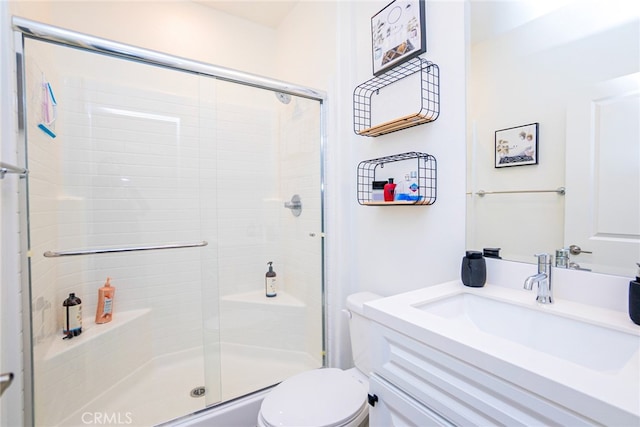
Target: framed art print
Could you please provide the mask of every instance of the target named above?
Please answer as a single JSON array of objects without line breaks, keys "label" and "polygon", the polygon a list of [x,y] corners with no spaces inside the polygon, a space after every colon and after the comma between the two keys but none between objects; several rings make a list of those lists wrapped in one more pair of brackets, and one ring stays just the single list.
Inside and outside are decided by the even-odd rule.
[{"label": "framed art print", "polygon": [[495,131],[495,168],[538,164],[538,131],[539,123],[532,123],[530,124],[504,129]]},{"label": "framed art print", "polygon": [[398,64],[399,64],[426,52],[425,2],[425,0],[394,0],[371,18],[372,46],[373,73],[376,77]]}]

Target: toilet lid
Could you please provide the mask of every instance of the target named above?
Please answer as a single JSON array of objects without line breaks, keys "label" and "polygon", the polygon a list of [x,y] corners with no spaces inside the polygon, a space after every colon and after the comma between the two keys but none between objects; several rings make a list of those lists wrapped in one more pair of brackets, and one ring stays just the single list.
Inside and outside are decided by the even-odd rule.
[{"label": "toilet lid", "polygon": [[340,369],[329,368],[309,371],[290,378],[275,387],[263,400],[261,408],[261,418],[268,426],[320,426],[331,427],[345,424],[358,416],[366,405],[367,390],[362,384]]}]

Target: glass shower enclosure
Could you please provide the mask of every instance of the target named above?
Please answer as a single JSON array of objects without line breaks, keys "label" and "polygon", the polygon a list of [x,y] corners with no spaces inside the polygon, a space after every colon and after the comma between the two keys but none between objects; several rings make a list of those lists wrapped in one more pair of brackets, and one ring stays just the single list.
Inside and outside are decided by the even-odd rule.
[{"label": "glass shower enclosure", "polygon": [[[63,32],[67,40],[48,40],[44,30],[25,33],[19,59],[25,166],[29,172],[23,189],[28,228],[24,242],[31,331],[27,349],[30,355],[33,425],[62,426],[93,424],[154,425],[271,386],[299,372],[324,366],[322,148],[323,97],[286,90],[286,85],[248,76],[223,69],[222,78],[204,64],[187,62],[186,66],[159,64],[137,48],[135,56],[122,53],[131,47],[82,42],[73,33]],[[110,323],[96,323],[98,291],[108,279],[115,290]],[[69,321],[63,302],[72,294],[81,299],[81,333],[62,333]],[[265,274],[270,261],[276,273],[276,297],[265,296]],[[169,63],[174,59],[161,54],[162,60]]]}]

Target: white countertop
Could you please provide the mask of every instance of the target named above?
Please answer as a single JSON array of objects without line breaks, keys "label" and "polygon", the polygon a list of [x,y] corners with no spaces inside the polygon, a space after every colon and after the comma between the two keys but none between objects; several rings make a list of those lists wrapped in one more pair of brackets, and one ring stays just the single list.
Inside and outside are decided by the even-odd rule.
[{"label": "white countertop", "polygon": [[[536,292],[487,284],[481,288],[466,287],[459,280],[441,284],[369,302],[364,305],[364,315],[379,323],[451,355],[597,421],[607,425],[640,425],[640,327],[632,322],[626,312],[585,304],[556,297],[554,304],[542,305],[535,301]],[[439,316],[419,308],[425,304],[456,295],[466,293],[508,303],[519,307],[546,313],[581,322],[585,325],[595,325],[600,337],[607,336],[601,334],[624,334],[619,337],[626,343],[626,350],[617,361],[606,362],[594,367],[546,352],[536,350],[521,343],[486,332],[473,326],[469,321],[461,322]],[[518,325],[518,318],[504,318],[503,322],[514,322],[523,334],[530,333],[535,324]],[[594,350],[590,356],[597,359],[599,343],[589,342],[587,348]]]}]

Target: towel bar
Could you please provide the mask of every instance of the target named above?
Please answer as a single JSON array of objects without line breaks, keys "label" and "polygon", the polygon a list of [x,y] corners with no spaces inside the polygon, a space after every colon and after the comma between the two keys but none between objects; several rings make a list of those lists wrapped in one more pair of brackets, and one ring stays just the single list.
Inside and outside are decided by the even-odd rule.
[{"label": "towel bar", "polygon": [[5,175],[8,173],[13,173],[21,175],[21,177],[25,176],[28,172],[28,170],[23,168],[19,168],[15,166],[0,162],[0,179],[4,179]]},{"label": "towel bar", "polygon": [[565,187],[560,187],[553,190],[523,190],[501,191],[490,191],[478,190],[475,194],[482,197],[487,194],[505,194],[528,193],[557,193],[561,195],[565,195],[566,191]]},{"label": "towel bar", "polygon": [[48,258],[68,256],[87,255],[93,254],[126,252],[150,250],[173,249],[181,248],[200,247],[207,246],[209,242],[203,241],[199,242],[193,243],[178,243],[161,245],[133,247],[117,248],[94,249],[67,251],[46,251],[43,255]]}]

